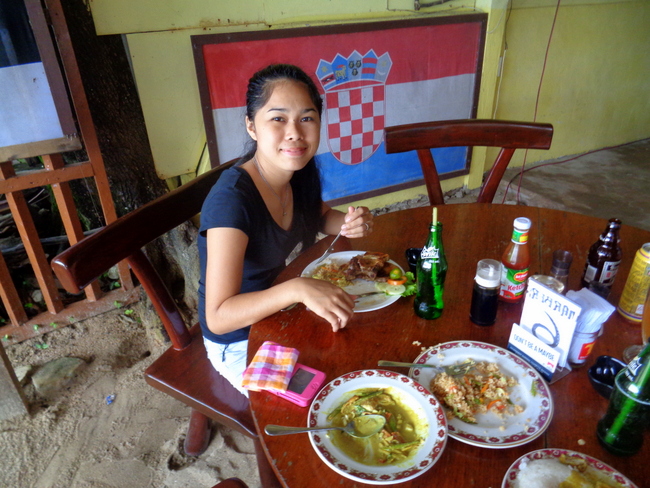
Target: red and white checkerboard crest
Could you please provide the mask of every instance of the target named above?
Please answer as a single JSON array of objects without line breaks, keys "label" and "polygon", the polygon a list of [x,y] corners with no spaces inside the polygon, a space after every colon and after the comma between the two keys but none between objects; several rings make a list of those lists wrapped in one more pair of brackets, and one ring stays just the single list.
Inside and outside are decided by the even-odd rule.
[{"label": "red and white checkerboard crest", "polygon": [[326,119],[329,149],[336,159],[345,164],[352,165],[358,164],[372,156],[382,142],[385,119],[385,85],[392,63],[388,52],[378,58],[373,49],[362,56],[356,50],[346,58],[339,54],[330,62],[320,60],[316,74],[326,94]]}]

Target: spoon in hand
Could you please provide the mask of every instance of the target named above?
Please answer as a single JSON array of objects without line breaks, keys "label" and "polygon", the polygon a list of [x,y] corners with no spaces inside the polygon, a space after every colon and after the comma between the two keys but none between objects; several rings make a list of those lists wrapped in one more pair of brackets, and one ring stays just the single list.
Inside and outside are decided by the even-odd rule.
[{"label": "spoon in hand", "polygon": [[370,414],[356,417],[344,427],[314,427],[310,428],[298,427],[291,427],[276,425],[266,425],[265,430],[266,434],[273,436],[278,435],[283,435],[325,430],[340,430],[354,437],[361,438],[369,437],[377,433],[384,427],[386,420],[382,415],[378,415]]}]

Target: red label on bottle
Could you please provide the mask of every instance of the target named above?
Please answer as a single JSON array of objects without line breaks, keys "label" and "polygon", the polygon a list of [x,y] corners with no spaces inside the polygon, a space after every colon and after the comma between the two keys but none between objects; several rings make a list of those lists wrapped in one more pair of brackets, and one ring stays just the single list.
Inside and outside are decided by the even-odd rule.
[{"label": "red label on bottle", "polygon": [[512,300],[520,298],[524,293],[529,270],[527,268],[523,270],[515,270],[509,269],[504,266],[502,268],[502,274],[500,296]]}]

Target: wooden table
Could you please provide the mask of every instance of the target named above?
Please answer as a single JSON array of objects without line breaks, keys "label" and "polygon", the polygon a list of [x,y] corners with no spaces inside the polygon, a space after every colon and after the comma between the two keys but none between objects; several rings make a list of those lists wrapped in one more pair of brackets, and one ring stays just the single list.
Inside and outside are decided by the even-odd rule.
[{"label": "wooden table", "polygon": [[[287,312],[277,313],[252,327],[249,346],[249,361],[265,339],[300,350],[299,362],[325,372],[329,381],[347,372],[376,368],[378,359],[412,362],[422,351],[413,341],[429,346],[453,340],[476,340],[506,348],[512,324],[519,321],[522,304],[500,303],[495,326],[479,327],[469,320],[470,301],[477,260],[485,258],[500,258],[511,236],[513,220],[522,215],[532,220],[529,243],[531,254],[531,274],[548,274],[552,261],[552,252],[557,249],[569,250],[574,256],[569,278],[568,289],[579,289],[587,251],[606,226],[606,220],[555,210],[530,207],[486,204],[454,204],[439,207],[438,216],[443,225],[443,240],[449,267],[445,291],[445,308],[442,317],[433,321],[422,320],[413,313],[413,297],[403,298],[381,310],[356,314],[345,329],[333,334],[328,324],[301,305]],[[550,386],[555,406],[554,417],[546,433],[526,445],[505,449],[490,449],[472,446],[451,438],[438,462],[422,476],[398,485],[405,487],[500,487],[506,470],[517,458],[531,451],[544,448],[570,449],[595,457],[617,469],[641,487],[650,477],[650,441],[647,437],[641,452],[629,458],[612,456],[599,445],[595,432],[596,423],[605,413],[608,402],[592,389],[586,371],[599,355],[606,354],[621,358],[625,346],[641,342],[640,326],[626,321],[615,312],[605,325],[604,335],[598,340],[586,364]],[[307,435],[269,436],[263,433],[264,425],[271,424],[306,426],[308,408],[301,408],[266,392],[250,392],[251,408],[267,454],[283,485],[294,488],[343,487],[369,486],[345,478],[326,466],[314,451]],[[373,233],[364,239],[342,240],[336,250],[370,250],[386,252],[406,270],[405,248],[422,246],[426,241],[431,215],[431,206],[386,214],[376,218]],[[636,251],[646,242],[650,242],[650,232],[623,225],[620,233],[623,258],[609,301],[617,305]],[[319,256],[330,242],[330,237],[315,245],[287,267],[278,280],[284,280],[298,275],[311,261]],[[407,375],[408,369],[393,369]]]}]

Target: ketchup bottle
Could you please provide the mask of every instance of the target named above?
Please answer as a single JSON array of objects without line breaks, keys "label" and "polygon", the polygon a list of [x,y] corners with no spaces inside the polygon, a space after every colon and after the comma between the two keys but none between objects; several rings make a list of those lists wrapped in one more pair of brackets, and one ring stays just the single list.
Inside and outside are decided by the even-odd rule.
[{"label": "ketchup bottle", "polygon": [[514,220],[514,227],[511,241],[505,251],[502,258],[502,263],[501,286],[499,294],[499,298],[504,301],[513,303],[519,301],[524,295],[527,280],[529,272],[530,260],[530,255],[528,245],[529,230],[531,226],[531,222],[528,218],[520,217]]}]

